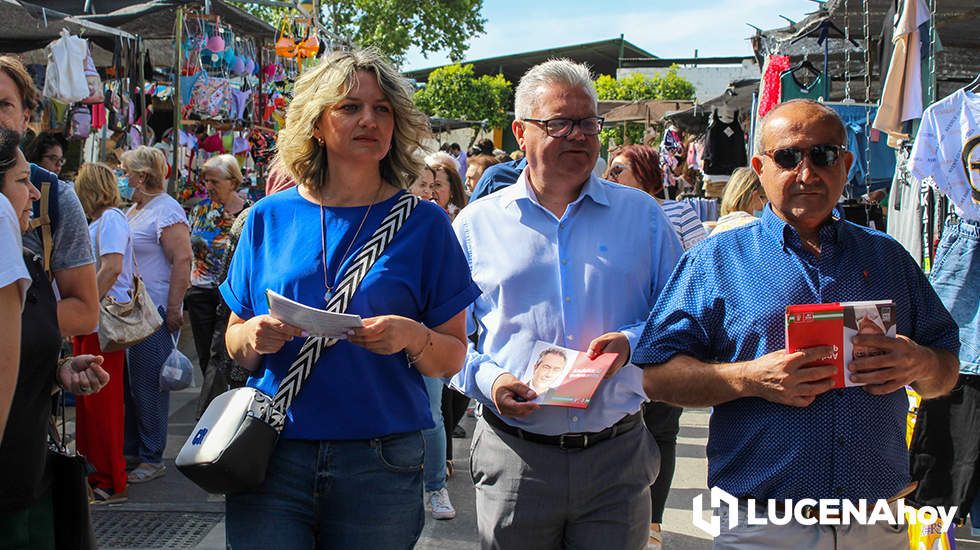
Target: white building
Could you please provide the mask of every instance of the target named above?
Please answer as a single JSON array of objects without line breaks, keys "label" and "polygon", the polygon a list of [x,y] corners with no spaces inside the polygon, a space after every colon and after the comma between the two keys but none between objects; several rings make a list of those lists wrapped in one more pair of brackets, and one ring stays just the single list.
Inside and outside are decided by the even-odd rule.
[{"label": "white building", "polygon": [[638,72],[649,77],[665,73],[673,63],[677,65],[677,74],[692,83],[695,87],[697,103],[701,103],[724,93],[731,83],[739,80],[760,78],[761,70],[754,58],[724,57],[726,58],[699,58],[637,60],[625,63],[625,67],[617,69],[616,78],[620,79],[630,74]]}]

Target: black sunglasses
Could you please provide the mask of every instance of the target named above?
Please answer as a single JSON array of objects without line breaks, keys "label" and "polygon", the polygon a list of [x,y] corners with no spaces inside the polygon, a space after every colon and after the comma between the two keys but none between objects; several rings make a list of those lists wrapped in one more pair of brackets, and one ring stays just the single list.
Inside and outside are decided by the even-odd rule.
[{"label": "black sunglasses", "polygon": [[846,149],[842,146],[826,144],[816,145],[806,150],[795,148],[788,148],[776,149],[763,152],[764,155],[772,158],[777,165],[784,169],[789,170],[797,168],[802,162],[805,157],[809,157],[814,166],[821,167],[830,167],[835,165],[842,154]]}]

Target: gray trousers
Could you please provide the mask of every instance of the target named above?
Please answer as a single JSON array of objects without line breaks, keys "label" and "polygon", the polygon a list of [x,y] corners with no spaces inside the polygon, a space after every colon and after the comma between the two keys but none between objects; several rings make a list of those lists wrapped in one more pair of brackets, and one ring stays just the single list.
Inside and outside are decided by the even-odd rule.
[{"label": "gray trousers", "polygon": [[481,419],[475,429],[471,451],[471,471],[476,491],[477,522],[482,548],[511,550],[588,549],[604,548],[628,550],[645,548],[651,509],[649,488],[659,472],[660,455],[654,439],[641,424],[628,432],[585,449],[565,451],[556,446],[532,443],[496,430]]},{"label": "gray trousers", "polygon": [[786,525],[747,525],[747,506],[744,502],[739,504],[737,525],[732,529],[728,529],[728,506],[723,506],[719,512],[721,531],[718,537],[714,538],[713,550],[795,550],[799,549],[816,550],[840,550],[861,549],[884,550],[908,550],[909,542],[906,524],[892,525],[882,522],[869,525],[803,525],[792,521]]}]

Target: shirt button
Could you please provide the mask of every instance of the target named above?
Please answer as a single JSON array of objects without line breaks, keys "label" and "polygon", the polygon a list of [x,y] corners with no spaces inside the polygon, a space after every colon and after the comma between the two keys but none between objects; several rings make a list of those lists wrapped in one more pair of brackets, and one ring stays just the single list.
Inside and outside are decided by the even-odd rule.
[{"label": "shirt button", "polygon": [[567,337],[566,335],[566,340],[570,342],[574,340],[574,336],[572,335],[568,335]]},{"label": "shirt button", "polygon": [[837,487],[835,490],[836,494],[839,496],[843,495],[845,491],[846,490],[842,487]]},{"label": "shirt button", "polygon": [[578,416],[574,416],[570,419],[574,422],[578,422],[579,418]]},{"label": "shirt button", "polygon": [[569,302],[571,301],[571,297],[566,296],[564,299],[565,302]]},{"label": "shirt button", "polygon": [[568,260],[566,259],[562,260],[561,263],[562,265],[566,265],[568,264]]},{"label": "shirt button", "polygon": [[838,445],[843,448],[844,447],[846,446],[846,439],[842,436],[838,438]]}]

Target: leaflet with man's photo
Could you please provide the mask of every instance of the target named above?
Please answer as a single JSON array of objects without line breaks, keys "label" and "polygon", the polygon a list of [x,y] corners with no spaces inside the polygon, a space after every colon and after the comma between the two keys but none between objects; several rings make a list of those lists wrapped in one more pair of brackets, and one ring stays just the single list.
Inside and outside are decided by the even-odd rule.
[{"label": "leaflet with man's photo", "polygon": [[539,341],[534,344],[522,381],[532,388],[539,396],[533,401],[540,404],[578,408],[587,408],[599,384],[615,360],[616,353],[604,353],[590,361],[587,353],[565,348],[546,342]]},{"label": "leaflet with man's photo", "polygon": [[850,364],[852,360],[884,353],[877,349],[853,345],[852,338],[859,334],[875,334],[894,337],[898,334],[893,301],[865,301],[822,304],[793,305],[786,308],[786,350],[791,353],[807,348],[821,346],[833,346],[833,355],[816,361],[812,365],[836,365],[835,387],[840,388],[864,385],[850,380]]}]

